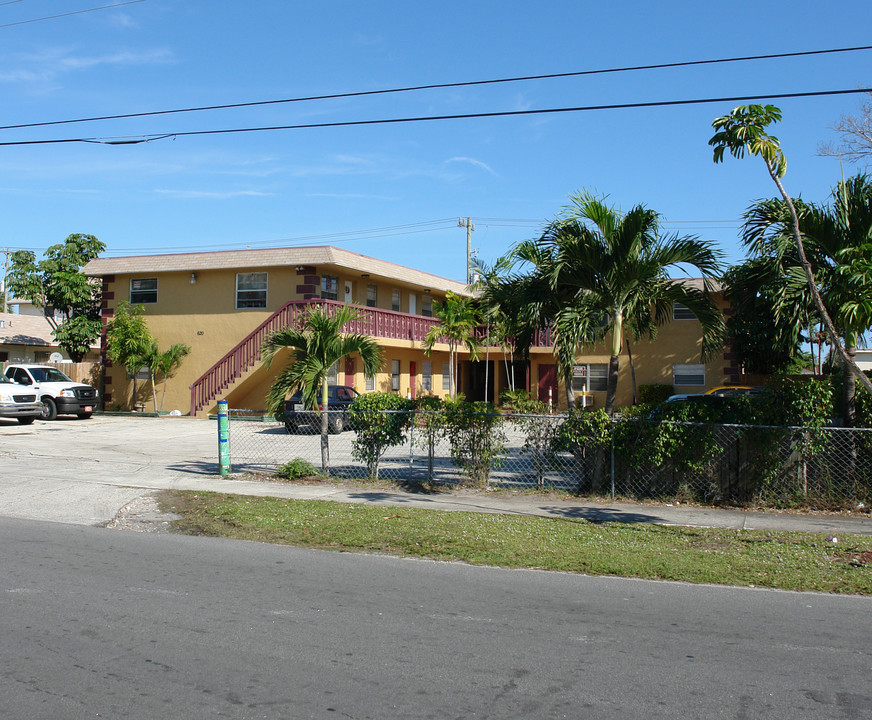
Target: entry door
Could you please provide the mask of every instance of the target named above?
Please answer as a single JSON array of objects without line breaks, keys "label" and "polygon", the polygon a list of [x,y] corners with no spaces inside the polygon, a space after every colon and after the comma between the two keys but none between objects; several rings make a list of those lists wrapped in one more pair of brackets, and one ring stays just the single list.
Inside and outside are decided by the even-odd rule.
[{"label": "entry door", "polygon": [[538,364],[538,399],[543,402],[552,402],[555,406],[557,403],[557,381],[556,366],[553,364]]},{"label": "entry door", "polygon": [[345,303],[349,304],[353,304],[353,283],[350,281],[345,281],[344,286],[344,299]]},{"label": "entry door", "polygon": [[413,293],[409,293],[408,297],[409,307],[409,314],[413,314],[413,315],[417,314],[417,296]]}]

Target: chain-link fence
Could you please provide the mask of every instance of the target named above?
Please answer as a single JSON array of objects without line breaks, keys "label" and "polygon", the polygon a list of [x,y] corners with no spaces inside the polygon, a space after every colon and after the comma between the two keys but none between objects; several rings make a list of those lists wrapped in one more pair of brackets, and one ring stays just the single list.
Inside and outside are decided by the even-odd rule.
[{"label": "chain-link fence", "polygon": [[[596,428],[573,428],[565,415],[469,414],[457,418],[443,412],[383,413],[402,428],[391,445],[382,434],[347,428],[329,436],[329,476],[340,479],[378,477],[403,483],[458,484],[520,488],[552,488],[610,497],[678,499],[711,503],[752,503],[775,506],[847,507],[872,502],[872,429],[777,427],[701,424],[615,418]],[[230,449],[233,471],[270,473],[297,457],[322,468],[321,428],[317,423],[289,433],[283,424],[270,418],[247,416],[244,411],[230,411]]]}]

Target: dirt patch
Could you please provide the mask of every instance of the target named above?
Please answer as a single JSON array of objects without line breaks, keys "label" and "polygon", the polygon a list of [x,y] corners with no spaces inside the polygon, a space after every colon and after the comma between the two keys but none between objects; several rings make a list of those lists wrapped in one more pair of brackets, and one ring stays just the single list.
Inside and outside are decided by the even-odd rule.
[{"label": "dirt patch", "polygon": [[144,495],[121,508],[113,519],[104,526],[109,529],[124,530],[137,532],[160,533],[170,533],[172,522],[180,518],[179,515],[162,511],[154,495]]}]

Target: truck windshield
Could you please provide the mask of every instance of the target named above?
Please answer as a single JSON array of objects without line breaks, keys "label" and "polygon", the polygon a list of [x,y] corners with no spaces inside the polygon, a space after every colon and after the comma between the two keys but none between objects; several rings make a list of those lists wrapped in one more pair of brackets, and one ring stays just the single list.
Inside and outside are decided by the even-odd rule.
[{"label": "truck windshield", "polygon": [[36,382],[72,382],[72,380],[64,374],[58,370],[53,368],[35,367],[30,367],[28,370]]}]

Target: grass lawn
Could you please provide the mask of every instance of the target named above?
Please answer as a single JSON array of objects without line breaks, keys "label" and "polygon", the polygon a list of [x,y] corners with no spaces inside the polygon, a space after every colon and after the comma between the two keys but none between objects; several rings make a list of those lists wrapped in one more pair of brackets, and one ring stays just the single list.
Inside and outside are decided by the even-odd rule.
[{"label": "grass lawn", "polygon": [[584,520],[357,505],[326,501],[305,501],[198,492],[163,491],[158,498],[163,509],[183,516],[174,525],[176,532],[343,551],[368,552],[513,568],[531,568],[590,574],[827,592],[872,595],[872,537],[839,535],[837,544],[820,534],[676,527],[615,523],[594,524]]}]

